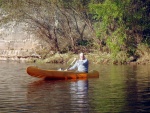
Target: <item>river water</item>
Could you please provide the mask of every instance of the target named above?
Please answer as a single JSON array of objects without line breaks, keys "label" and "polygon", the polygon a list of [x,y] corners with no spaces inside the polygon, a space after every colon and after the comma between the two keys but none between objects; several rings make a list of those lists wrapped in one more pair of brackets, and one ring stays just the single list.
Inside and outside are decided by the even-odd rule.
[{"label": "river water", "polygon": [[121,65],[117,66],[113,65],[90,65],[90,70],[93,69],[100,71],[100,78],[91,78],[87,80],[76,80],[72,81],[72,80],[45,81],[29,76],[26,72],[26,68],[32,65],[36,65],[42,68],[49,69],[57,69],[60,67],[65,67],[64,65],[42,64],[43,65],[37,64],[32,64],[12,62],[0,62],[0,113],[64,113],[68,112],[79,113],[114,113],[114,112],[118,113],[122,112],[126,113],[137,113],[146,112],[146,113],[150,111],[150,65]]}]

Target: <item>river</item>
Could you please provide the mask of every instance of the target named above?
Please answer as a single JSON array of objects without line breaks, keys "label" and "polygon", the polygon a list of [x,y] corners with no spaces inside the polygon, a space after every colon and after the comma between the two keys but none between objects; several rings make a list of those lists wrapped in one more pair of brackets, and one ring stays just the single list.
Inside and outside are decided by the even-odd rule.
[{"label": "river", "polygon": [[16,63],[18,62],[5,62],[1,61],[0,64],[0,113],[64,113],[68,112],[79,113],[114,113],[114,112],[118,113],[123,112],[133,113],[150,112],[150,107],[149,105],[150,101],[150,65],[118,65],[120,66],[114,65],[90,65],[90,70],[94,69],[99,71],[101,77],[97,78],[91,78],[87,80],[70,80],[44,81],[40,79],[29,76],[26,72],[26,69],[28,66],[35,65],[45,69],[57,69],[61,67],[67,67],[63,65],[45,64]]}]

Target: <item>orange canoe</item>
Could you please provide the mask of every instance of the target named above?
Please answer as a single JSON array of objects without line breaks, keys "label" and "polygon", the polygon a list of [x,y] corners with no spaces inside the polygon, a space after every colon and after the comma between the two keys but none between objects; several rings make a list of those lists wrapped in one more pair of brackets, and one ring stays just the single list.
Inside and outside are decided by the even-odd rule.
[{"label": "orange canoe", "polygon": [[76,79],[91,78],[98,78],[99,76],[99,72],[95,70],[91,71],[88,73],[79,72],[67,71],[50,70],[46,70],[38,68],[38,67],[31,66],[27,68],[27,73],[32,76],[34,77],[47,79],[54,80],[63,80],[72,79]]}]

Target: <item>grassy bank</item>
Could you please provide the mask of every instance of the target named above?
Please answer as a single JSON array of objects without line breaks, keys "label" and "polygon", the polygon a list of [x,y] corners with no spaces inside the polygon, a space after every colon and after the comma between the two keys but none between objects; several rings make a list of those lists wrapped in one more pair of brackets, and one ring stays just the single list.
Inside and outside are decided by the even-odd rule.
[{"label": "grassy bank", "polygon": [[[145,49],[147,48],[141,46],[136,52],[136,55],[132,56],[127,55],[126,53],[122,51],[118,53],[115,57],[111,54],[104,52],[103,53],[101,52],[86,53],[85,55],[88,60],[93,63],[98,64],[117,64],[115,65],[120,64],[150,64],[150,51],[149,53],[150,49],[149,48]],[[57,53],[53,55],[49,55],[49,56],[45,58],[38,59],[34,62],[39,63],[55,63],[70,64],[73,60],[74,58],[78,58],[78,54],[69,53],[61,54]]]}]

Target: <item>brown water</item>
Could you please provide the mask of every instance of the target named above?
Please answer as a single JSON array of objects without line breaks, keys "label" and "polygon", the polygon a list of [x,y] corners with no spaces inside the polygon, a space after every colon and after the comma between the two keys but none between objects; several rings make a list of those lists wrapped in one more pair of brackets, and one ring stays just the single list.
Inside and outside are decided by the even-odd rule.
[{"label": "brown water", "polygon": [[[26,67],[32,65],[36,64],[30,64],[10,62],[0,62],[0,113],[64,113],[68,112],[68,113],[72,112],[79,113],[77,112],[84,113],[111,113],[115,112],[120,113],[120,112],[137,113],[146,112],[146,113],[150,111],[150,105],[149,107],[150,99],[150,65],[145,65],[131,66],[127,65],[123,66],[105,65],[91,65],[89,69],[97,69],[100,73],[100,77],[95,79],[70,81],[72,80],[62,81],[63,80],[57,81],[44,81],[27,75],[26,71]],[[48,64],[38,65],[38,66],[46,69],[50,68],[51,69],[57,69],[60,67],[66,67],[64,66]]]}]

